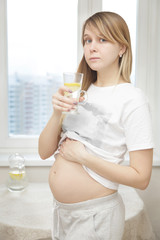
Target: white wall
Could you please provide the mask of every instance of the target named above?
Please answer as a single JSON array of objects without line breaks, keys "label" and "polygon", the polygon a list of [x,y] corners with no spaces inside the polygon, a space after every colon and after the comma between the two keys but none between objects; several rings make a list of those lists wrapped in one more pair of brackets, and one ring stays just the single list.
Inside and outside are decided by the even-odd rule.
[{"label": "white wall", "polygon": [[[143,191],[139,190],[137,190],[137,191],[139,195],[143,200],[145,204],[146,208],[147,211],[151,221],[153,228],[158,240],[160,239],[160,189],[159,185],[160,179],[160,167],[153,167],[152,175],[150,183],[147,189]],[[48,180],[48,176],[50,168],[51,167],[26,167],[27,177],[28,175],[29,182],[47,182]],[[0,170],[0,184],[5,184],[8,174],[8,167],[1,167]]]}]

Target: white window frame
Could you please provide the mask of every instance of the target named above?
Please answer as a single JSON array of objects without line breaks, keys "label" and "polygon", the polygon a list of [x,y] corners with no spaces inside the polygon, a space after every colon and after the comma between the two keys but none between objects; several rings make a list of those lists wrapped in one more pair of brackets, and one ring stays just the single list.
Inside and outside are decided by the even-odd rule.
[{"label": "white window frame", "polygon": [[[160,30],[157,32],[160,21],[160,17],[158,14],[160,11],[160,7],[159,0],[138,0],[137,21],[137,42],[136,75],[136,85],[142,89],[143,89],[149,98],[150,103],[153,116],[153,121],[155,140],[156,144],[160,142],[160,127],[158,123],[160,119],[160,98],[158,94],[158,89],[160,89],[160,83],[157,82],[160,77],[158,66],[160,66],[160,58],[158,52],[160,53],[160,48],[158,43],[160,42]],[[0,0],[0,84],[1,82],[0,89],[0,165],[4,165],[3,159],[5,159],[4,154],[8,157],[8,153],[18,152],[37,155],[38,143],[38,139],[34,137],[22,137],[18,136],[12,138],[8,136],[8,99],[7,88],[8,90],[7,81],[8,83],[7,76],[8,73],[7,68],[7,0]],[[102,0],[78,0],[78,5],[78,63],[82,57],[83,51],[81,45],[81,34],[83,22],[92,14],[102,9]],[[158,158],[160,155],[160,147],[156,145],[154,165],[160,165],[160,162]],[[38,161],[34,164],[37,165],[43,165]],[[32,161],[32,165],[34,165]]]}]

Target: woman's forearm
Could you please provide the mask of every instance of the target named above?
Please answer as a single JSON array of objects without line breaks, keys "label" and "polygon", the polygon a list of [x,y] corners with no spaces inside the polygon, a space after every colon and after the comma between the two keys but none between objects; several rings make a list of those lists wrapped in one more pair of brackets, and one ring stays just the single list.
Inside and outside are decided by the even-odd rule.
[{"label": "woman's forearm", "polygon": [[[111,181],[116,182],[120,184],[127,185],[135,188],[144,189],[148,186],[151,174],[152,164],[152,153],[153,155],[152,149],[148,149],[150,150],[146,150],[139,152],[137,152],[136,154],[137,159],[134,159],[132,164],[130,166],[126,166],[117,164],[104,160],[93,155],[87,153],[87,154],[83,160],[84,165],[103,177]],[[137,168],[138,164],[133,164],[137,162],[138,163],[139,161],[139,168]]]},{"label": "woman's forearm", "polygon": [[38,146],[39,154],[42,159],[45,159],[49,157],[54,153],[57,148],[59,140],[61,128],[61,114],[57,115],[53,113],[53,114],[48,122],[46,126],[43,130],[41,134],[40,134]]},{"label": "woman's forearm", "polygon": [[85,162],[86,167],[90,168],[91,169],[98,174],[105,178],[109,180],[117,183],[134,187],[137,187],[138,180],[140,177],[136,170],[132,168],[129,166],[124,166],[106,161],[102,159],[100,159],[97,161],[96,157],[92,157],[92,160],[91,158],[87,160],[86,164]]}]

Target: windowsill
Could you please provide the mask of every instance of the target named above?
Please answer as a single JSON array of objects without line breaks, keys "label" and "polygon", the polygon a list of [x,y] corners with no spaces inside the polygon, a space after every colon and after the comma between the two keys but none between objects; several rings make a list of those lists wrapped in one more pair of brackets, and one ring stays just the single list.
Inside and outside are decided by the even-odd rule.
[{"label": "windowsill", "polygon": [[[52,156],[49,158],[45,160],[42,160],[39,156],[38,154],[21,154],[24,156],[25,160],[25,166],[52,166],[54,161],[54,157]],[[4,153],[0,153],[0,166],[9,166],[9,164],[8,159],[11,154]]]},{"label": "windowsill", "polygon": [[[49,158],[45,160],[42,160],[39,156],[39,155],[35,153],[25,154],[22,153],[23,157],[24,155],[25,161],[25,166],[52,166],[54,161],[54,157],[52,156]],[[9,166],[8,159],[8,158],[10,155],[11,154],[4,153],[0,153],[0,166],[6,167],[4,166]],[[160,166],[160,161],[158,159],[154,158],[153,167]],[[126,158],[123,163],[123,165],[128,165],[129,160],[130,159]]]}]

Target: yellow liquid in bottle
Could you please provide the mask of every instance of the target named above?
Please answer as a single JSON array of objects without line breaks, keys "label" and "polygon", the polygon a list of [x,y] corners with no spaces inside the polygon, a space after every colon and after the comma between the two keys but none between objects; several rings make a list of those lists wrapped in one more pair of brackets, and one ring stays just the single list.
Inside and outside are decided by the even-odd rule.
[{"label": "yellow liquid in bottle", "polygon": [[11,171],[13,172],[9,172],[9,174],[12,180],[22,180],[24,178],[25,174],[25,172],[21,171],[23,172],[15,171]]}]

